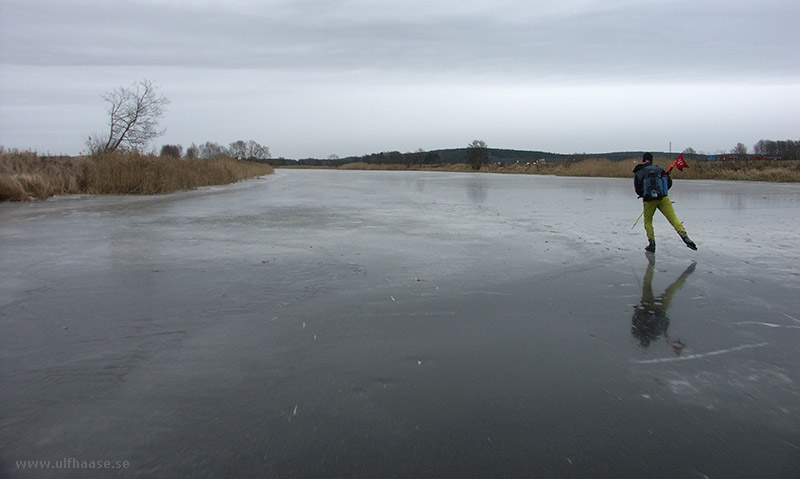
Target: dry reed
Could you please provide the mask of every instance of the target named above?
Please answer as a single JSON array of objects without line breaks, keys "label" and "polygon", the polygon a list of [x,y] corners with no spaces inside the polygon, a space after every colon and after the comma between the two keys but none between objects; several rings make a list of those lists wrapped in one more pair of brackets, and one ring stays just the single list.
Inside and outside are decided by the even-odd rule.
[{"label": "dry reed", "polygon": [[230,158],[222,157],[212,160],[199,160],[179,159],[131,153],[120,153],[104,154],[87,157],[46,157],[28,152],[0,153],[0,201],[22,201],[34,198],[43,200],[51,196],[73,194],[158,194],[206,186],[227,184],[271,173],[275,171],[269,165],[235,160]]}]

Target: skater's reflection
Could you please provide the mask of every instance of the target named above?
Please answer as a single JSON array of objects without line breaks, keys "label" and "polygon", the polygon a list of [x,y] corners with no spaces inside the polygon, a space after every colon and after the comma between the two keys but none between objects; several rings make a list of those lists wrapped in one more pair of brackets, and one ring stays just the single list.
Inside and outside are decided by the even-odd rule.
[{"label": "skater's reflection", "polygon": [[697,262],[692,262],[682,274],[666,289],[662,295],[655,297],[652,288],[652,283],[655,266],[655,255],[648,252],[647,256],[649,263],[645,275],[642,290],[642,298],[640,304],[636,306],[632,321],[632,335],[639,340],[641,346],[646,348],[654,341],[663,336],[668,344],[672,347],[676,355],[680,355],[685,345],[678,339],[672,340],[668,334],[669,320],[667,313],[674,295],[678,292],[695,269]]},{"label": "skater's reflection", "polygon": [[468,196],[471,201],[476,204],[482,204],[487,199],[488,193],[486,184],[483,178],[472,178],[466,186]]}]

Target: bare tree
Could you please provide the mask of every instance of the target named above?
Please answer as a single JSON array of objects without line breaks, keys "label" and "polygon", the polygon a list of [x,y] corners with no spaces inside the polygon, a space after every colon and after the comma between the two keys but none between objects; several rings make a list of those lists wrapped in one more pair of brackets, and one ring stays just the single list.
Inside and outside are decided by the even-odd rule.
[{"label": "bare tree", "polygon": [[181,158],[183,150],[183,147],[180,145],[174,145],[169,144],[165,145],[162,145],[160,156],[165,157],[177,158]]},{"label": "bare tree", "polygon": [[169,100],[158,93],[153,83],[147,80],[141,80],[128,87],[121,87],[105,93],[102,97],[108,104],[109,122],[109,128],[107,136],[90,136],[87,142],[90,152],[112,152],[118,149],[141,151],[154,139],[163,134],[165,130],[158,130],[158,123]]},{"label": "bare tree", "polygon": [[252,140],[250,140],[247,145],[247,151],[248,155],[247,158],[251,160],[267,160],[271,158],[269,147],[260,145],[260,144]]},{"label": "bare tree", "polygon": [[261,145],[253,140],[246,141],[239,140],[230,144],[228,152],[233,157],[240,160],[262,161],[272,158],[268,147]]},{"label": "bare tree", "polygon": [[185,158],[190,159],[194,159],[199,158],[200,154],[200,150],[197,146],[196,144],[192,143],[192,145],[187,149],[185,154]]},{"label": "bare tree", "polygon": [[227,155],[228,151],[222,146],[214,142],[207,141],[207,142],[199,147],[199,157],[205,159],[213,159],[217,157]]},{"label": "bare tree", "polygon": [[738,156],[740,160],[745,158],[747,154],[747,146],[740,142],[731,150],[731,153]]},{"label": "bare tree", "polygon": [[483,164],[488,161],[489,151],[487,144],[481,140],[475,140],[468,145],[467,160],[474,170],[479,170]]},{"label": "bare tree", "polygon": [[239,160],[243,160],[247,159],[248,152],[247,149],[247,144],[244,140],[239,140],[234,142],[229,145],[229,150],[230,156]]}]

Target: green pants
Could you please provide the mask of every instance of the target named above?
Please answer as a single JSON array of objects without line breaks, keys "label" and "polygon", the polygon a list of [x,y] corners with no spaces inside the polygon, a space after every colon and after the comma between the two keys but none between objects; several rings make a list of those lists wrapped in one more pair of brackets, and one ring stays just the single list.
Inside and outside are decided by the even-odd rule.
[{"label": "green pants", "polygon": [[678,219],[675,213],[671,202],[668,195],[659,200],[644,201],[644,226],[649,240],[654,240],[655,236],[653,226],[653,218],[656,210],[659,210],[671,224],[679,235],[684,235],[686,231],[682,224]]}]

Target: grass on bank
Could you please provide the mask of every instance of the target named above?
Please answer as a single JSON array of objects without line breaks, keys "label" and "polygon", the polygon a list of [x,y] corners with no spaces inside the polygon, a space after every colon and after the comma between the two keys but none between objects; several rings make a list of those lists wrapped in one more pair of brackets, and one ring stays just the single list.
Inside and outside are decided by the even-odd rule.
[{"label": "grass on bank", "polygon": [[[800,161],[748,162],[696,162],[690,161],[690,167],[681,171],[673,170],[672,174],[674,178],[780,182],[800,182]],[[639,158],[614,162],[603,159],[590,159],[578,162],[531,164],[519,164],[501,165],[493,164],[483,165],[478,172],[514,174],[530,174],[564,176],[626,178],[633,178],[633,168],[640,162]],[[392,164],[386,165],[359,163],[342,164],[338,169],[361,170],[404,170],[408,169],[430,171],[473,172],[472,166],[465,164],[409,166]],[[661,162],[660,166],[667,169],[670,164]]]},{"label": "grass on bank", "polygon": [[265,164],[248,162],[222,157],[213,160],[181,159],[131,153],[118,153],[102,154],[86,157],[48,157],[29,152],[0,153],[0,201],[23,201],[33,198],[42,200],[52,196],[75,194],[159,194],[207,186],[227,184],[275,172],[272,167]]}]

